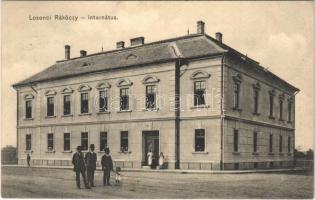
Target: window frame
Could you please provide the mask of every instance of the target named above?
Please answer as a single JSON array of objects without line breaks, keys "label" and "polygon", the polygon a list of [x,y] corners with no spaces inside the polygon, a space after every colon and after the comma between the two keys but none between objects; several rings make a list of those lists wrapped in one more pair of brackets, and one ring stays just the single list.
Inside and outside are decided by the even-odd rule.
[{"label": "window frame", "polygon": [[[129,147],[129,131],[120,131],[120,151],[123,152],[129,152],[130,148]],[[124,148],[123,143],[126,143],[122,141],[124,140],[127,140],[127,148],[128,149]],[[123,135],[126,134],[125,136]]]},{"label": "window frame", "polygon": [[[194,152],[199,153],[206,152],[206,129],[202,128],[197,128],[199,129],[195,129],[194,132]],[[196,146],[197,144],[197,131],[204,131],[202,132],[203,136],[203,150],[197,150]]]},{"label": "window frame", "polygon": [[269,134],[269,154],[272,154],[273,152],[273,134]]},{"label": "window frame", "polygon": [[[108,95],[109,97],[108,93],[108,90],[106,89],[102,89],[98,91],[98,112],[102,113],[103,112],[108,112],[108,101],[109,103],[108,98],[109,100]],[[101,103],[102,105],[102,101],[104,105],[104,108],[102,108]],[[104,97],[103,99],[101,93],[104,93]]]},{"label": "window frame", "polygon": [[[33,117],[33,100],[28,99],[26,100],[25,101],[25,119],[32,119]],[[27,104],[30,103],[30,106]]]},{"label": "window frame", "polygon": [[[69,132],[64,132],[63,135],[63,151],[66,152],[70,152],[71,150],[71,133]],[[69,144],[67,145],[69,145],[69,149],[64,148],[66,147],[66,136],[65,138],[66,134],[70,135],[69,136],[69,138],[67,140]]]},{"label": "window frame", "polygon": [[239,153],[239,131],[238,129],[234,129],[233,132],[233,152],[235,153]]},{"label": "window frame", "polygon": [[[82,151],[88,151],[89,147],[89,132],[87,131],[82,131],[81,134],[80,140]],[[84,140],[86,140],[86,147],[85,145],[82,144],[85,143]],[[86,134],[86,137],[83,137],[83,134]]]},{"label": "window frame", "polygon": [[279,135],[279,153],[283,153],[283,136],[281,135]]},{"label": "window frame", "polygon": [[257,146],[258,142],[258,133],[259,132],[255,131],[253,133],[253,153],[257,153],[258,151],[258,144]]},{"label": "window frame", "polygon": [[[194,80],[193,85],[194,102],[193,102],[195,107],[201,106],[205,106],[206,104],[206,97],[207,85],[207,81],[203,79],[199,79],[201,80]],[[203,92],[202,96],[196,93],[199,91]],[[197,83],[199,83],[200,89],[195,88],[197,87]],[[200,101],[200,102],[198,101],[199,99]]]},{"label": "window frame", "polygon": [[[47,151],[50,152],[54,152],[55,150],[54,133],[48,133],[47,136]],[[52,145],[51,149],[50,147],[50,142]],[[52,138],[49,137],[51,134]]]},{"label": "window frame", "polygon": [[[145,109],[152,110],[158,109],[157,108],[157,85],[153,84],[147,84],[149,85],[145,85]],[[153,106],[150,107],[149,104],[149,97],[147,96],[152,95],[153,95]],[[149,93],[148,88],[151,88],[150,92],[154,91],[153,92],[153,94],[151,93]]]},{"label": "window frame", "polygon": [[81,92],[80,95],[80,114],[87,114],[90,112],[89,103],[90,105],[89,100],[90,100],[89,97],[89,95],[90,97],[89,92]]},{"label": "window frame", "polygon": [[[99,142],[100,140],[99,146],[100,152],[104,152],[105,148],[108,147],[108,132],[106,131],[100,131],[99,138],[100,139]],[[104,134],[106,139],[105,138],[106,142],[103,149],[102,148],[102,141],[103,137],[102,139],[102,134]]]},{"label": "window frame", "polygon": [[[25,136],[25,151],[32,151],[32,134],[31,133],[27,133]],[[30,138],[28,138],[29,135]],[[29,146],[28,144],[29,141]]]},{"label": "window frame", "polygon": [[[70,94],[66,94],[64,95],[63,96],[63,114],[64,116],[71,115],[72,111],[71,106],[71,96]],[[69,112],[67,114],[66,111],[67,110],[66,107],[67,103],[68,105],[69,109],[68,107]],[[66,102],[66,97],[69,97],[69,101]]]},{"label": "window frame", "polygon": [[[130,88],[128,87],[121,87],[120,89],[119,87],[120,107],[119,105],[120,111],[126,111],[130,110]],[[123,104],[124,100],[123,97],[125,97],[127,102],[125,106],[123,108]],[[124,94],[125,95],[121,94],[124,92],[123,91],[125,91]]]},{"label": "window frame", "polygon": [[[47,107],[46,114],[47,117],[52,117],[56,116],[55,113],[55,96],[47,96],[47,100],[46,103]],[[53,101],[50,101],[51,100]]]}]

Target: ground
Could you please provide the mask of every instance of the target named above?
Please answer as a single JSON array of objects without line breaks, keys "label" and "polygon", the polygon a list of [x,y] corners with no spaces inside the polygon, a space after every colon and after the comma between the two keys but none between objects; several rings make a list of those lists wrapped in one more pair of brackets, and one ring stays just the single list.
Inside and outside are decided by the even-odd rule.
[{"label": "ground", "polygon": [[96,171],[95,178],[96,187],[90,190],[84,189],[78,190],[75,185],[75,175],[73,171],[65,169],[32,168],[10,167],[2,167],[2,197],[7,198],[286,198],[313,198],[314,194],[314,184],[313,173],[309,172],[294,172],[260,173],[236,174],[191,174],[144,172],[122,172],[123,178],[121,185],[115,185],[112,178],[112,186],[102,187],[102,171]]}]

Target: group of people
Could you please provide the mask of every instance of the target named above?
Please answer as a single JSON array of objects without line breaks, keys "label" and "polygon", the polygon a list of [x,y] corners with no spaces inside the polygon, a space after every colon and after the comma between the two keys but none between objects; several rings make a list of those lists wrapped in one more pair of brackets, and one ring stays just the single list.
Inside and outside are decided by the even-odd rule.
[{"label": "group of people", "polygon": [[[150,167],[152,168],[156,166],[158,164],[154,163],[154,160],[156,163],[157,159],[158,158],[155,158],[153,153],[151,149],[150,148],[147,154],[147,161],[149,162],[147,162]],[[159,169],[163,169],[164,167],[164,157],[163,152],[161,152],[158,159],[158,163]]]},{"label": "group of people", "polygon": [[[74,166],[73,171],[75,171],[76,175],[76,184],[78,189],[82,188],[81,187],[80,182],[80,175],[82,175],[83,181],[86,189],[91,189],[91,187],[95,187],[94,182],[94,173],[96,169],[97,154],[94,152],[95,148],[94,144],[91,144],[89,148],[89,152],[87,152],[85,156],[83,155],[82,151],[82,147],[80,146],[77,147],[77,152],[73,154],[72,163]],[[106,153],[102,156],[101,162],[103,173],[103,186],[110,185],[110,172],[113,171],[113,162],[111,157],[109,148],[105,148],[104,152]]]}]

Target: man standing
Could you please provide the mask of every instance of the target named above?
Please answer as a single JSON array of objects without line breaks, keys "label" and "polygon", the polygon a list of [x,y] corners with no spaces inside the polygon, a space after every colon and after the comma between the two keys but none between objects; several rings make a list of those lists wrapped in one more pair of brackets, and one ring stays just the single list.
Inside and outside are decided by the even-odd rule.
[{"label": "man standing", "polygon": [[105,187],[107,183],[107,185],[111,185],[110,182],[110,171],[113,170],[113,164],[112,159],[110,155],[110,151],[109,148],[105,148],[105,153],[102,158],[101,162],[102,166],[102,170],[104,171],[103,178],[103,184]]},{"label": "man standing", "polygon": [[96,169],[96,165],[97,157],[96,153],[94,151],[95,147],[94,144],[91,144],[90,146],[90,150],[85,156],[85,160],[87,171],[87,182],[90,187],[95,187],[94,182],[94,173]]},{"label": "man standing", "polygon": [[30,162],[31,158],[29,154],[27,154],[27,164],[29,168],[30,166]]},{"label": "man standing", "polygon": [[78,146],[77,148],[77,152],[73,154],[72,164],[74,165],[74,169],[73,169],[76,173],[76,180],[77,188],[80,189],[80,174],[82,174],[83,179],[85,186],[86,189],[90,189],[86,181],[85,170],[86,170],[84,160],[83,154],[81,150],[81,146]]}]

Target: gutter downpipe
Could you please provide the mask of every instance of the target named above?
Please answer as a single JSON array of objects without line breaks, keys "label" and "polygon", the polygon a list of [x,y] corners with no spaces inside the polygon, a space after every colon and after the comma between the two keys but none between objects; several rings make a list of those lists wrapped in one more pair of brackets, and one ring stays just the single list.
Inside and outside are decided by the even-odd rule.
[{"label": "gutter downpipe", "polygon": [[220,166],[220,170],[224,170],[224,104],[223,106],[224,100],[224,58],[225,54],[223,52],[222,56],[221,65],[221,97],[220,101],[221,113],[221,145],[221,151]]}]

